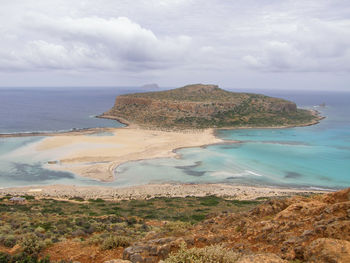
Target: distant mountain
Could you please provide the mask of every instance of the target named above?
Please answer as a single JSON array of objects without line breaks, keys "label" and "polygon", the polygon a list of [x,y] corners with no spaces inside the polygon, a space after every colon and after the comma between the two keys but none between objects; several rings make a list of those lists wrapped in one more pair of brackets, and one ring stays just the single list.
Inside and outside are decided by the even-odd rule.
[{"label": "distant mountain", "polygon": [[160,86],[159,88],[158,84],[153,83],[151,84],[146,84],[140,87],[141,89],[146,90],[159,90]]},{"label": "distant mountain", "polygon": [[288,126],[300,126],[314,124],[321,118],[315,112],[307,110],[298,109],[295,103],[284,99],[274,98],[259,94],[230,92],[222,89],[215,85],[211,85],[195,84],[175,89],[163,91],[129,94],[118,96],[112,109],[102,115],[102,117],[121,119],[127,122],[149,127],[178,128],[207,128],[212,127],[216,128],[231,127],[265,127]]}]

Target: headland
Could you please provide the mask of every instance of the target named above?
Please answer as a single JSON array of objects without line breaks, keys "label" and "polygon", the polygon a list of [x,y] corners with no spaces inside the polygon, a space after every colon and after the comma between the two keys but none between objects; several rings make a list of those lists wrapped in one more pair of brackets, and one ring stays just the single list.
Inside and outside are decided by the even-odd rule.
[{"label": "headland", "polygon": [[299,109],[295,103],[287,100],[267,96],[259,94],[231,92],[221,89],[215,85],[194,84],[175,89],[163,91],[128,94],[117,96],[114,106],[99,117],[119,120],[123,123],[140,125],[140,127],[170,130],[179,129],[231,128],[275,128],[301,126],[305,126],[315,124],[322,118],[316,111]]}]

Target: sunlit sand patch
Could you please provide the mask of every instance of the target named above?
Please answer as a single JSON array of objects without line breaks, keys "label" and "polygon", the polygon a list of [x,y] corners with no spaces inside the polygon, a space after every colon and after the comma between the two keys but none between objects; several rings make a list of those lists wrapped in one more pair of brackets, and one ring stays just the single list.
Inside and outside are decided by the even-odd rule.
[{"label": "sunlit sand patch", "polygon": [[124,162],[146,159],[150,159],[164,157],[172,157],[176,156],[175,149],[189,147],[193,147],[223,142],[215,136],[212,129],[187,131],[185,132],[173,131],[147,130],[136,128],[120,128],[114,130],[113,136],[66,135],[47,137],[37,144],[36,149],[40,155],[47,155],[52,159],[46,168],[71,172],[78,175],[104,181],[110,181],[114,180],[114,171],[117,166]]},{"label": "sunlit sand patch", "polygon": [[36,188],[38,189],[29,189],[28,192],[42,192],[42,189]]}]

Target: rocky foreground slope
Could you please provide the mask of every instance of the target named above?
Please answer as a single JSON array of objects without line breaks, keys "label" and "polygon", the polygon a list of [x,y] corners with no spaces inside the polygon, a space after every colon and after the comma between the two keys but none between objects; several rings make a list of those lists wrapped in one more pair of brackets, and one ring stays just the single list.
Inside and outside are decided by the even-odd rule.
[{"label": "rocky foreground slope", "polygon": [[[228,199],[212,196],[177,198],[165,197],[137,200],[105,201],[99,198],[86,200],[80,197],[72,198],[68,201],[49,199],[39,199],[25,195],[20,203],[14,201],[9,194],[0,198],[0,262],[21,262],[44,263],[54,262],[107,263],[129,262],[152,263],[160,262],[171,263],[264,263],[282,262],[289,263],[313,262],[346,263],[350,262],[350,188],[335,193],[306,196],[263,198],[248,200]],[[50,260],[36,260],[48,256]]]},{"label": "rocky foreground slope", "polygon": [[[193,229],[181,237],[167,237],[152,239],[134,244],[123,251],[124,259],[134,262],[157,262],[162,259],[168,262],[258,262],[313,262],[322,263],[327,262],[331,263],[335,262],[344,263],[350,262],[350,188],[345,190],[325,195],[318,195],[310,198],[297,196],[287,199],[270,200],[248,212],[231,214],[225,213],[195,225]],[[181,252],[167,259],[170,252],[178,250],[183,241]],[[188,250],[183,247],[197,247],[196,250]],[[214,251],[208,251],[208,246],[214,246]],[[203,251],[203,247],[207,247],[207,251]],[[206,258],[208,260],[195,260]],[[230,254],[230,258],[225,257]],[[217,260],[212,261],[213,257]],[[190,260],[191,256],[194,260]]]},{"label": "rocky foreground slope", "polygon": [[298,109],[295,103],[282,99],[270,97],[258,94],[230,92],[221,89],[215,85],[207,85],[198,84],[194,85],[190,85],[180,88],[171,90],[155,92],[128,94],[118,96],[112,109],[102,115],[101,117],[114,118],[141,125],[160,127],[198,128],[219,127],[233,127],[250,126],[259,127],[280,126],[303,125],[309,124],[317,121],[320,118],[312,112],[304,110]]}]

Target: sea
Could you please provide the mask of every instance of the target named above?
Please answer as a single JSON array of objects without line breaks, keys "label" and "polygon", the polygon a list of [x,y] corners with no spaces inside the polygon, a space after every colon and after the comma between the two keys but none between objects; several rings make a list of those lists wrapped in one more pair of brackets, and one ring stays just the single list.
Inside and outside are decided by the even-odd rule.
[{"label": "sea", "polygon": [[[287,187],[310,189],[338,189],[350,186],[350,92],[331,91],[259,90],[254,92],[295,101],[299,107],[318,110],[325,118],[317,125],[302,127],[279,129],[241,129],[217,130],[216,135],[228,143],[176,150],[181,158],[162,158],[129,162],[116,167],[114,182],[104,182],[80,177],[71,173],[51,170],[44,168],[50,156],[43,156],[32,147],[45,136],[35,136],[0,138],[0,187],[61,184],[74,185],[90,185],[123,187],[153,183],[221,183],[239,185]],[[117,121],[95,118],[100,114],[112,107],[116,96],[121,94],[140,91],[135,88],[118,88],[4,88],[0,89],[0,133],[54,132],[97,127],[123,127]],[[233,139],[239,143],[230,143]],[[326,106],[319,106],[324,102]],[[102,132],[101,136],[108,136]]]}]

